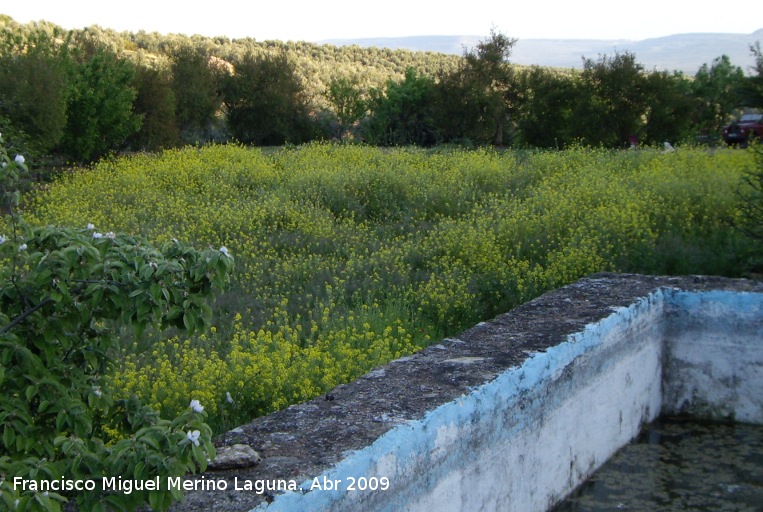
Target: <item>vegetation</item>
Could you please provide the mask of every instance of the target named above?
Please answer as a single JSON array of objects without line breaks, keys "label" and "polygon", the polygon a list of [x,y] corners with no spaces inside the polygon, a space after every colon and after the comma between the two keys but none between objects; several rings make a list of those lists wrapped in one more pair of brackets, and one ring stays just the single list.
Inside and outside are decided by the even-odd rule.
[{"label": "vegetation", "polygon": [[741,198],[736,192],[743,174],[755,167],[750,151],[687,149],[672,153],[574,148],[561,152],[427,151],[315,144],[268,153],[233,145],[177,150],[100,162],[90,170],[73,173],[27,199],[27,217],[33,225],[97,226],[167,243],[175,239],[200,246],[225,247],[237,258],[231,289],[216,300],[212,330],[200,336],[153,332],[123,342],[109,381],[122,398],[136,394],[168,418],[184,410],[191,395],[204,402],[211,426],[218,431],[290,404],[311,398],[384,362],[410,352],[594,271],[615,271],[672,274],[698,273],[738,275],[745,271],[754,243],[728,226],[741,220]]},{"label": "vegetation", "polygon": [[[50,36],[43,32],[30,34],[26,42],[6,31],[3,47],[0,53],[0,74],[3,78],[3,91],[1,95],[0,112],[9,119],[13,119],[15,128],[26,133],[28,140],[24,140],[26,149],[36,154],[48,152],[54,148],[63,137],[66,124],[67,78],[61,50],[56,48]],[[15,58],[14,54],[24,52],[24,58]]]},{"label": "vegetation", "polygon": [[283,54],[274,56],[267,55],[257,56],[250,53],[237,63],[234,73],[224,75],[221,86],[228,127],[235,139],[243,143],[261,145],[281,145],[287,142],[294,143],[305,142],[311,138],[308,106],[301,83],[294,67]]},{"label": "vegetation", "polygon": [[0,124],[9,142],[31,149],[33,157],[52,154],[70,161],[91,162],[111,152],[127,150],[157,150],[183,144],[236,141],[248,144],[265,145],[348,138],[384,146],[455,144],[466,146],[565,147],[576,144],[623,148],[637,140],[647,145],[717,139],[720,127],[743,108],[760,108],[760,68],[748,76],[724,56],[698,70],[696,76],[645,70],[633,54],[623,53],[585,60],[582,72],[519,67],[509,63],[515,40],[495,31],[462,56],[312,44],[115,32],[94,27],[68,32],[47,23],[21,25],[6,17],[1,20],[0,67],[7,82],[0,91]]},{"label": "vegetation", "polygon": [[[255,417],[319,395],[371,369],[595,271],[739,276],[760,261],[761,150],[742,151],[686,146],[675,152],[661,152],[648,145],[712,132],[738,107],[760,107],[761,52],[755,74],[747,77],[722,57],[691,79],[676,73],[646,72],[631,53],[586,60],[582,73],[510,65],[514,40],[496,32],[462,57],[274,42],[118,33],[93,27],[67,33],[47,23],[22,25],[0,16],[0,127],[10,144],[0,145],[0,408],[0,497],[7,508],[57,510],[65,499],[76,500],[83,510],[132,509],[145,503],[161,511],[181,496],[177,490],[48,494],[9,485],[15,475],[31,480],[131,475],[137,480],[203,469],[214,452],[210,435]],[[7,156],[29,146],[34,161],[47,155],[93,163],[20,193],[27,158]],[[315,142],[265,151],[251,147],[334,139],[361,140],[377,146]],[[635,139],[645,142],[638,151],[616,151]],[[215,290],[221,292],[211,307],[206,301]],[[121,150],[154,150],[115,156]]]},{"label": "vegetation", "polygon": [[128,138],[139,130],[142,121],[133,111],[133,106],[136,96],[136,91],[133,85],[135,69],[131,62],[121,59],[101,46],[95,46],[86,53],[75,55],[71,65],[74,76],[69,83],[70,88],[66,111],[67,123],[60,143],[70,157],[78,161],[91,161],[123,147]]},{"label": "vegetation", "polygon": [[758,244],[758,250],[753,252],[756,256],[751,265],[753,269],[759,273],[763,270],[763,146],[755,144],[753,149],[757,166],[745,174],[743,180],[745,185],[741,190],[741,221],[737,226]]},{"label": "vegetation", "polygon": [[[160,251],[140,236],[98,232],[91,223],[79,229],[29,225],[17,212],[19,202],[18,181],[27,168],[21,154],[11,161],[0,139],[0,200],[8,215],[2,219],[7,234],[0,235],[0,435],[3,449],[0,458],[0,500],[7,510],[60,510],[60,503],[72,497],[83,510],[130,509],[145,503],[162,511],[183,494],[177,489],[141,490],[127,494],[98,487],[77,495],[57,487],[53,490],[36,485],[43,480],[95,480],[120,474],[140,479],[183,475],[206,467],[208,457],[214,457],[210,427],[204,422],[203,407],[190,395],[185,401],[192,403],[166,421],[135,397],[118,390],[114,400],[110,380],[119,333],[132,326],[139,334],[147,325],[180,327],[192,331],[210,324],[212,311],[203,298],[226,284],[233,260],[222,250],[197,251],[179,243],[165,244]],[[28,485],[15,485],[15,479],[26,481]]]},{"label": "vegetation", "polygon": [[358,78],[339,77],[332,80],[329,85],[326,94],[331,110],[335,114],[338,126],[337,131],[338,138],[341,140],[349,133],[353,125],[361,119],[367,113],[367,102],[362,91],[359,88]]},{"label": "vegetation", "polygon": [[182,135],[182,140],[187,143],[197,143],[207,141],[213,137],[216,123],[216,114],[221,105],[221,100],[218,94],[217,79],[213,69],[210,65],[208,53],[200,48],[187,45],[183,45],[172,52],[169,77],[175,102],[175,112],[177,123],[177,128]]}]

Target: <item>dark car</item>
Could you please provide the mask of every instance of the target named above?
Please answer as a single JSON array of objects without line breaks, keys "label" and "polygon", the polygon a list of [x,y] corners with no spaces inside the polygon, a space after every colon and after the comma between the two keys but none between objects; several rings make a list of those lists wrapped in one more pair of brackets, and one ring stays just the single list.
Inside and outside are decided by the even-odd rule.
[{"label": "dark car", "polygon": [[730,145],[746,145],[749,140],[756,137],[763,138],[763,113],[743,114],[737,121],[735,121],[723,128],[723,137],[725,142]]}]

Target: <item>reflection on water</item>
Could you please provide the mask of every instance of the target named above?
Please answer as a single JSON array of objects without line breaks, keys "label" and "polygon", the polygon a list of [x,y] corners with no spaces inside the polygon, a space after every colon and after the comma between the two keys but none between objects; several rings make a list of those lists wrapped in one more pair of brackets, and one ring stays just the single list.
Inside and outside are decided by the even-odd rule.
[{"label": "reflection on water", "polygon": [[554,508],[552,512],[574,512],[637,511],[660,512],[664,511],[763,512],[763,425],[710,423],[674,418],[661,418],[646,428],[636,440],[619,451],[566,501]]}]

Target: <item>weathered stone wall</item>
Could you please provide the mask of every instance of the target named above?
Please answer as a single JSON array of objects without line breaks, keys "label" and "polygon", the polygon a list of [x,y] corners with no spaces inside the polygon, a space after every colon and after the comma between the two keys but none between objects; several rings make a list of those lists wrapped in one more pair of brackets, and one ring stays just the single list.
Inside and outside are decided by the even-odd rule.
[{"label": "weathered stone wall", "polygon": [[[283,410],[228,432],[219,439],[220,447],[241,444],[257,449],[263,460],[255,466],[207,473],[194,481],[200,486],[215,486],[219,490],[186,492],[187,501],[175,508],[183,511],[312,510],[454,510],[545,510],[584,480],[664,408],[672,412],[692,412],[754,420],[763,415],[763,324],[763,283],[704,277],[669,278],[610,274],[597,274],[555,291],[412,356],[385,365],[319,399]],[[295,492],[268,491],[278,483],[303,489]],[[725,390],[716,394],[720,382]],[[356,490],[347,490],[354,480]]]},{"label": "weathered stone wall", "polygon": [[670,414],[685,413],[705,418],[726,419],[763,424],[763,302],[759,294],[739,293],[717,290],[700,293],[672,290],[667,302],[667,328],[664,341],[665,353],[663,387],[663,411]]}]

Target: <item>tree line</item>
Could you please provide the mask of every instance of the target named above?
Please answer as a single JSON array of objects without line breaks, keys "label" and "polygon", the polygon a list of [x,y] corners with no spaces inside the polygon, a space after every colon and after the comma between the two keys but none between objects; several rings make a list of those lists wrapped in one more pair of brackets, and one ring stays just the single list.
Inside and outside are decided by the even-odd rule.
[{"label": "tree line", "polygon": [[185,144],[234,141],[255,145],[277,145],[329,139],[352,139],[383,146],[447,144],[546,147],[561,148],[573,143],[619,147],[639,141],[647,144],[717,137],[722,125],[743,108],[763,108],[763,56],[758,42],[751,47],[757,63],[749,74],[723,56],[701,67],[693,78],[678,72],[647,71],[630,52],[584,60],[582,71],[511,65],[510,56],[516,40],[496,31],[461,56],[311,44],[138,33],[119,33],[94,27],[69,32],[47,22],[22,25],[0,15],[0,130],[7,142],[21,146],[32,156],[54,155],[72,162],[89,162],[116,151],[152,151]]}]

